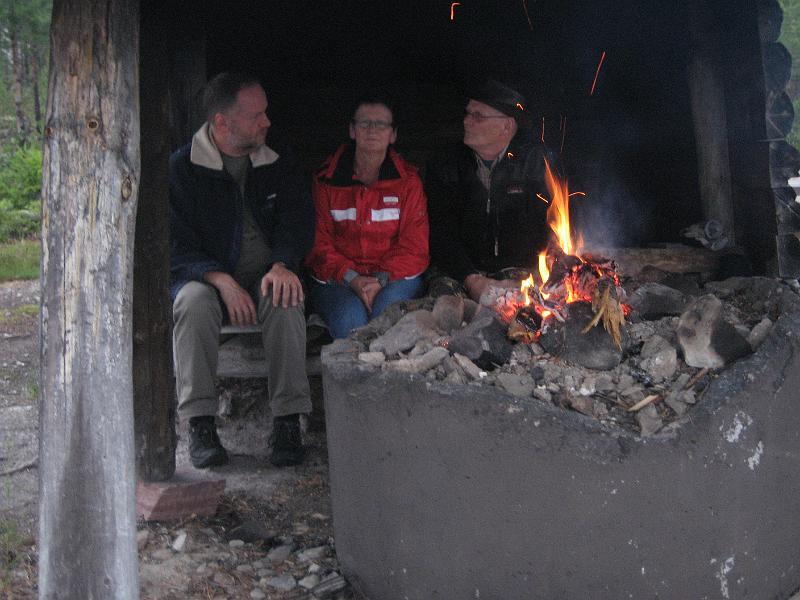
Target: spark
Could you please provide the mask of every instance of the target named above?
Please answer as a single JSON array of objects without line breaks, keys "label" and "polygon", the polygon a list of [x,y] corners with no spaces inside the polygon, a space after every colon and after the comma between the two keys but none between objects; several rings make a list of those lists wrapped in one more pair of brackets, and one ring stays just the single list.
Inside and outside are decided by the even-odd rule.
[{"label": "spark", "polygon": [[541,140],[544,144],[545,138],[545,119],[546,118],[542,117],[542,123],[541,136]]},{"label": "spark", "polygon": [[549,204],[549,200],[548,200],[539,193],[536,194],[537,198],[538,198],[547,204]]},{"label": "spark", "polygon": [[562,117],[561,125],[560,129],[562,133],[561,141],[560,152],[563,153],[566,129],[566,116]]},{"label": "spark", "polygon": [[590,92],[589,96],[593,95],[602,65],[606,56],[606,52],[603,51],[600,58],[597,68],[593,83]]},{"label": "spark", "polygon": [[509,151],[508,153],[507,151],[507,157],[509,158],[513,158],[513,153]]},{"label": "spark", "polygon": [[531,31],[533,30],[532,24],[528,10],[527,4],[527,0],[522,0],[522,3],[525,14]]},{"label": "spark", "polygon": [[517,102],[516,105],[519,109],[524,111],[524,107],[521,103]]},{"label": "spark", "polygon": [[582,196],[586,196],[586,193],[581,191],[577,192],[573,192],[568,194],[568,197],[570,197],[578,195]]},{"label": "spark", "polygon": [[450,8],[450,20],[454,22],[455,14],[455,8],[456,6],[460,6],[462,4],[459,2],[452,2]]}]

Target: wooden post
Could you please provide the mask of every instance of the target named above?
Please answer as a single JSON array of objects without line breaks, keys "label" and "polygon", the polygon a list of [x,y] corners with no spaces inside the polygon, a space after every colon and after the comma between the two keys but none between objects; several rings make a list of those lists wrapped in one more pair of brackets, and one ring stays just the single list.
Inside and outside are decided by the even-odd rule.
[{"label": "wooden post", "polygon": [[131,366],[131,315],[133,240],[139,179],[138,0],[55,0],[51,28],[51,61],[43,165],[43,213],[41,346],[39,598],[43,599],[90,598],[138,599],[138,574],[134,504],[134,450]]},{"label": "wooden post", "polygon": [[694,2],[690,8],[690,27],[695,53],[688,68],[688,80],[697,150],[699,185],[704,217],[718,221],[724,228],[731,245],[735,244],[734,216],[731,189],[731,181],[725,98],[723,79],[716,65],[713,28],[706,2]]},{"label": "wooden post", "polygon": [[171,304],[168,292],[169,277],[168,184],[169,136],[169,54],[164,52],[163,41],[169,38],[170,15],[163,0],[145,0],[142,4],[141,33],[141,145],[142,165],[134,260],[133,345],[133,377],[137,476],[146,481],[165,481],[175,473],[174,384],[170,373],[171,357],[169,334]]}]

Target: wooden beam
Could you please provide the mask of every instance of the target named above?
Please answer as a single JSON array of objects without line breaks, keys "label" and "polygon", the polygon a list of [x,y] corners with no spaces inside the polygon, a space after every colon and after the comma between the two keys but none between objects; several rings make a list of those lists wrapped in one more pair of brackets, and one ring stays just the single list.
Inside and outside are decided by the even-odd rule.
[{"label": "wooden beam", "polygon": [[728,236],[731,246],[735,243],[734,213],[732,199],[730,161],[728,151],[728,136],[723,78],[718,68],[716,58],[717,49],[714,40],[712,19],[707,2],[692,2],[690,9],[690,28],[695,51],[688,68],[688,79],[697,150],[699,185],[704,218],[720,222]]},{"label": "wooden beam", "polygon": [[131,369],[131,315],[133,240],[140,172],[138,58],[139,0],[55,0],[51,28],[51,57],[43,168],[43,209],[41,353],[39,598],[139,598],[136,544],[133,417]]},{"label": "wooden beam", "polygon": [[146,481],[165,481],[175,473],[175,462],[174,383],[171,374],[170,314],[171,304],[169,293],[168,163],[170,154],[169,125],[169,54],[164,52],[163,41],[169,38],[170,14],[164,1],[142,0],[140,90],[142,167],[134,259],[133,329],[133,378],[136,452],[138,477]]}]

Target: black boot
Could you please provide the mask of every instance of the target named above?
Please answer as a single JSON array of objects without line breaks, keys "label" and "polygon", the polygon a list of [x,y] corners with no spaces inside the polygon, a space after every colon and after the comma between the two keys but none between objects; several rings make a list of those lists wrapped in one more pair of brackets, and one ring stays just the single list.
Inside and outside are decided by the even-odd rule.
[{"label": "black boot", "polygon": [[218,437],[214,417],[209,415],[189,418],[189,448],[192,465],[197,469],[223,465],[228,462],[228,456]]},{"label": "black boot", "polygon": [[273,432],[269,439],[269,443],[272,448],[270,462],[278,467],[297,465],[303,462],[305,455],[305,449],[303,445],[298,413],[281,417],[276,417],[273,421]]}]

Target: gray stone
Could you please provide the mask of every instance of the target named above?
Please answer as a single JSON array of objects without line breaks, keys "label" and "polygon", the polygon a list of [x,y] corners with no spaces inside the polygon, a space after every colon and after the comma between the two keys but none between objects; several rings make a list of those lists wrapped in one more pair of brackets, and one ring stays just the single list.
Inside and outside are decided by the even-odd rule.
[{"label": "gray stone", "polygon": [[472,380],[479,380],[486,376],[486,372],[482,370],[467,357],[458,353],[454,353],[453,357],[457,363]]},{"label": "gray stone", "polygon": [[298,553],[297,558],[300,563],[310,562],[321,558],[327,555],[328,550],[327,546],[323,545],[307,549]]},{"label": "gray stone", "polygon": [[265,568],[261,568],[257,570],[257,574],[260,578],[264,578],[269,577],[275,575],[275,571],[273,569]]},{"label": "gray stone", "polygon": [[540,343],[547,352],[575,364],[595,370],[608,370],[618,366],[622,359],[623,349],[627,346],[628,334],[623,326],[622,331],[622,348],[617,347],[612,338],[601,325],[594,326],[585,333],[582,331],[594,316],[590,303],[584,302],[575,302],[568,305],[570,314],[564,323],[551,322],[541,336]]},{"label": "gray stone", "polygon": [[537,386],[533,391],[533,396],[536,398],[545,402],[552,402],[552,397],[551,392],[546,389],[548,388],[541,386]]},{"label": "gray stone", "polygon": [[528,376],[522,376],[511,373],[498,373],[497,380],[504,389],[514,396],[521,397],[530,397],[535,389],[535,384],[532,378]]},{"label": "gray stone", "polygon": [[242,522],[241,524],[230,530],[227,536],[233,540],[240,540],[246,543],[268,542],[275,536],[275,532],[267,529],[258,521],[249,519]]},{"label": "gray stone", "polygon": [[358,357],[360,361],[374,366],[379,366],[386,361],[386,357],[383,352],[363,352],[359,353]]},{"label": "gray stone", "polygon": [[245,543],[243,540],[239,539],[233,539],[228,542],[229,547],[234,548],[239,548],[244,547]]},{"label": "gray stone", "polygon": [[145,529],[137,531],[136,537],[137,543],[137,547],[138,551],[142,551],[146,546],[148,542],[150,534],[149,530]]},{"label": "gray stone", "polygon": [[464,313],[463,320],[468,323],[472,321],[474,317],[480,308],[480,304],[470,299],[467,298],[463,299],[464,305]]},{"label": "gray stone", "polygon": [[467,326],[454,334],[451,339],[448,346],[451,351],[466,356],[482,369],[488,370],[497,365],[505,364],[509,359],[514,347],[507,337],[507,327],[493,311],[487,311],[478,314]]},{"label": "gray stone", "polygon": [[258,600],[266,598],[266,594],[261,590],[258,588],[253,588],[250,592],[250,597],[256,600]]},{"label": "gray stone", "polygon": [[265,585],[277,590],[286,592],[290,591],[296,587],[297,583],[294,577],[290,573],[286,573],[279,576],[268,579]]},{"label": "gray stone", "polygon": [[250,574],[254,573],[254,570],[252,566],[248,564],[241,564],[236,566],[236,570],[237,572]]},{"label": "gray stone", "polygon": [[723,320],[721,302],[715,295],[707,294],[690,304],[681,316],[677,332],[678,340],[684,355],[685,362],[691,366],[701,368],[719,368],[732,361],[747,355],[752,350],[748,342],[730,324]]},{"label": "gray stone", "polygon": [[765,317],[757,324],[752,329],[747,336],[747,340],[753,350],[756,350],[758,347],[764,340],[772,329],[773,323],[769,318]]},{"label": "gray stone", "polygon": [[435,367],[449,356],[449,351],[445,348],[437,346],[433,348],[424,355],[412,358],[403,358],[393,361],[386,362],[382,366],[383,369],[408,373],[422,373]]},{"label": "gray stone", "polygon": [[464,302],[463,298],[452,295],[446,295],[437,297],[432,313],[436,321],[438,328],[449,333],[459,328],[464,319]]},{"label": "gray stone", "polygon": [[298,582],[299,586],[309,590],[313,588],[320,583],[320,577],[315,574],[310,574],[303,578]]},{"label": "gray stone", "polygon": [[663,424],[662,420],[659,415],[657,409],[651,404],[650,404],[636,412],[636,419],[641,429],[641,435],[644,437],[652,436],[660,430]]},{"label": "gray stone", "polygon": [[177,534],[171,545],[172,549],[177,552],[182,552],[185,550],[188,537],[187,531],[181,530]]},{"label": "gray stone", "polygon": [[688,408],[687,403],[682,400],[683,392],[681,391],[671,391],[665,398],[665,402],[678,416],[685,414]]},{"label": "gray stone", "polygon": [[220,586],[225,587],[231,586],[235,584],[235,579],[229,574],[223,571],[217,571],[213,577],[213,581]]},{"label": "gray stone", "polygon": [[657,319],[667,315],[679,315],[685,310],[688,300],[687,296],[675,289],[659,283],[645,283],[629,296],[628,303],[641,318],[648,319]]},{"label": "gray stone", "polygon": [[640,353],[640,367],[649,374],[653,381],[658,382],[671,378],[674,374],[677,368],[677,350],[670,343],[660,336],[655,335],[645,342]]},{"label": "gray stone", "polygon": [[311,563],[308,568],[308,573],[311,574],[317,574],[321,572],[322,568],[319,564],[315,563]]},{"label": "gray stone", "polygon": [[282,545],[271,549],[268,553],[267,558],[272,564],[284,562],[291,554],[293,549],[293,545]]},{"label": "gray stone", "polygon": [[594,403],[591,397],[578,395],[576,396],[570,396],[568,400],[571,407],[575,410],[583,414],[590,416],[594,416]]},{"label": "gray stone", "polygon": [[370,343],[369,348],[371,352],[382,352],[388,357],[396,355],[400,352],[408,350],[413,347],[419,341],[424,338],[431,339],[438,337],[435,320],[431,312],[423,310],[418,310],[409,313],[404,316],[385,333]]},{"label": "gray stone", "polygon": [[602,393],[607,393],[613,391],[617,389],[610,374],[600,374],[595,380],[595,388],[597,392]]}]

